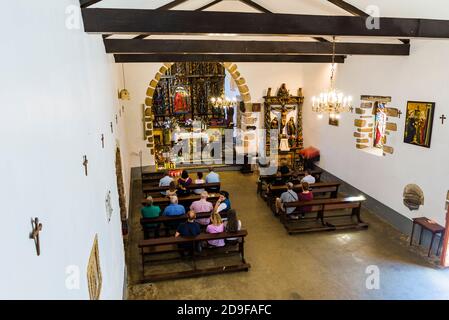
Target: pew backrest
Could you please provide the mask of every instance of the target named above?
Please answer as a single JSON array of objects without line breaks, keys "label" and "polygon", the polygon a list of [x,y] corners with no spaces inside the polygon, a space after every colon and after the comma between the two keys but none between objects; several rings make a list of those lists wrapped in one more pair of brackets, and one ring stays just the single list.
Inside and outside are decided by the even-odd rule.
[{"label": "pew backrest", "polygon": [[[146,224],[153,224],[171,222],[183,222],[187,221],[187,215],[182,215],[178,216],[161,216],[154,218],[141,218],[140,220],[140,224],[141,224],[144,229]],[[211,214],[211,212],[205,212],[201,213],[197,213],[196,215],[196,219],[202,219],[209,218]],[[227,218],[227,212],[221,212],[220,214],[222,218]]]},{"label": "pew backrest", "polygon": [[157,246],[169,245],[174,244],[180,244],[196,242],[203,241],[217,240],[231,238],[245,238],[249,233],[245,230],[241,230],[234,233],[225,232],[221,233],[202,233],[195,237],[167,237],[151,239],[141,240],[139,243],[138,247],[141,248]]}]

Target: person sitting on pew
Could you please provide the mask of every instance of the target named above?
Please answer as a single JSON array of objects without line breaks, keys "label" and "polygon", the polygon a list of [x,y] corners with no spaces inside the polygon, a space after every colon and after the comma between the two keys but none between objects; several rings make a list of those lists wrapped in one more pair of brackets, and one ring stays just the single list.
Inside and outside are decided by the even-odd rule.
[{"label": "person sitting on pew", "polygon": [[307,182],[309,184],[313,184],[317,181],[316,180],[314,176],[312,176],[311,171],[310,169],[306,169],[305,171],[305,175],[303,179],[302,178],[301,183],[303,182]]},{"label": "person sitting on pew", "polygon": [[[215,212],[213,212],[211,216],[211,224],[208,225],[206,229],[206,233],[212,233],[210,234],[220,233],[224,232],[224,226],[223,222],[219,213]],[[225,242],[224,239],[218,239],[216,240],[210,240],[208,241],[208,245],[212,247],[221,247],[225,246]]]},{"label": "person sitting on pew", "polygon": [[218,213],[227,211],[231,209],[231,203],[229,199],[229,193],[226,191],[222,191],[221,190],[220,195],[215,205],[214,211],[215,211]]},{"label": "person sitting on pew", "polygon": [[[240,220],[237,217],[236,210],[232,209],[227,212],[227,219],[224,223],[225,231],[229,233],[234,233],[241,230],[242,224]],[[225,244],[229,244],[234,245],[238,243],[238,238],[229,238],[225,239]]]},{"label": "person sitting on pew", "polygon": [[[214,171],[213,167],[209,167],[208,170],[209,170],[209,174],[207,175],[205,180],[207,184],[208,183],[218,183],[220,182],[220,178],[218,174],[215,172]],[[219,190],[219,188],[215,187],[211,188],[208,188],[207,191],[212,192],[218,192]]]},{"label": "person sitting on pew", "polygon": [[301,174],[299,170],[294,170],[292,173],[290,179],[288,180],[294,184],[300,183],[300,176]]},{"label": "person sitting on pew", "polygon": [[166,196],[170,198],[170,197],[175,196],[177,196],[177,190],[176,185],[174,181],[172,181],[169,186],[169,190],[166,192]]},{"label": "person sitting on pew", "polygon": [[[198,173],[197,171],[197,179],[193,182],[196,184],[204,184],[205,182],[205,180],[203,178],[203,172],[199,171]],[[201,193],[205,191],[205,189],[195,189],[194,192],[196,194],[203,194]]]},{"label": "person sitting on pew", "polygon": [[192,185],[192,179],[190,178],[188,173],[187,170],[183,170],[181,176],[178,180],[178,186],[179,190],[178,194],[181,195],[186,195],[190,193],[190,192],[187,188],[191,183]]},{"label": "person sitting on pew", "polygon": [[[207,201],[208,197],[208,195],[207,191],[205,191],[201,193],[201,199],[193,202],[190,207],[190,210],[194,211],[195,213],[199,213],[212,212],[214,208],[213,204],[211,202]],[[204,218],[202,219],[198,219],[197,221],[200,225],[207,226],[210,222],[210,218]]]},{"label": "person sitting on pew", "polygon": [[290,173],[290,168],[288,166],[286,161],[284,159],[284,162],[283,160],[279,169],[279,171],[280,171],[282,175],[286,175]]},{"label": "person sitting on pew", "polygon": [[[147,201],[145,205],[141,210],[141,214],[143,218],[156,218],[160,216],[161,210],[159,206],[157,206],[153,205],[153,199],[151,196],[147,196]],[[155,234],[155,238],[159,236],[159,224],[145,224],[145,227],[154,229]]]},{"label": "person sitting on pew", "polygon": [[297,194],[293,189],[293,183],[289,182],[285,185],[287,186],[287,191],[283,193],[282,193],[280,198],[276,198],[276,215],[280,215],[279,214],[280,211],[284,212],[288,215],[292,214],[294,212],[295,208],[289,208],[285,209],[283,205],[284,203],[295,202],[299,199]]},{"label": "person sitting on pew", "polygon": [[282,173],[279,171],[276,172],[276,177],[274,179],[272,183],[273,186],[280,186],[285,185],[285,180],[282,176]]},{"label": "person sitting on pew", "polygon": [[[298,195],[299,201],[309,201],[313,200],[314,197],[312,191],[311,193],[309,183],[305,182],[302,182],[301,184],[302,188],[302,192]],[[301,210],[300,214],[301,218],[304,218],[306,213],[311,211],[311,207],[302,207]],[[294,219],[298,217],[296,216],[292,216],[290,217]]]},{"label": "person sitting on pew", "polygon": [[178,197],[176,196],[172,196],[170,199],[170,203],[165,209],[163,213],[164,216],[178,216],[183,215],[185,214],[185,210],[184,206],[178,204]]},{"label": "person sitting on pew", "polygon": [[[159,183],[159,187],[166,187],[170,186],[170,183],[174,181],[172,177],[170,177],[168,172],[167,172],[164,177],[160,179]],[[161,194],[166,195],[166,191],[162,191]]]},{"label": "person sitting on pew", "polygon": [[[196,213],[194,211],[190,210],[187,214],[187,218],[188,218],[186,222],[179,224],[179,225],[175,234],[175,237],[193,237],[197,236],[201,233],[200,226],[197,222],[195,222],[196,217]],[[178,247],[182,249],[187,250],[193,251],[193,247],[192,244],[179,244]],[[198,243],[196,247],[197,251],[200,251],[200,244]],[[185,255],[186,251],[183,251],[182,254]]]}]

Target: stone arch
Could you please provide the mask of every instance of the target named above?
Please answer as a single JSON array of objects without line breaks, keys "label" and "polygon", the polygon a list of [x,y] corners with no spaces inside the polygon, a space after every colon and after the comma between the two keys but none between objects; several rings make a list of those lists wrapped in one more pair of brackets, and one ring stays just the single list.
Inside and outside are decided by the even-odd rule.
[{"label": "stone arch", "polygon": [[[153,119],[152,117],[153,95],[158,83],[161,78],[174,63],[164,63],[149,84],[146,92],[145,107],[145,121],[144,119],[145,126],[146,138],[148,142],[147,146],[152,149],[152,154],[154,153],[153,134],[152,135],[153,130],[152,123]],[[242,100],[245,105],[245,109],[248,110],[251,108],[251,97],[248,86],[244,77],[242,77],[240,73],[236,64],[229,62],[221,63],[230,74],[236,83],[240,93]]]}]

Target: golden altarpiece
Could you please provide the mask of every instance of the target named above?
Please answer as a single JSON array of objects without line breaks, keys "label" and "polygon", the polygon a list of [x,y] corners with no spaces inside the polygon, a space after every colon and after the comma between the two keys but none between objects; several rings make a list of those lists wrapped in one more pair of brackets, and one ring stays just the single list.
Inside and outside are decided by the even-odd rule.
[{"label": "golden altarpiece", "polygon": [[[269,155],[272,142],[278,145],[278,153],[280,162],[285,161],[293,167],[296,167],[296,161],[299,157],[298,153],[303,147],[302,107],[304,100],[302,93],[302,88],[299,88],[296,96],[290,94],[285,84],[282,84],[275,96],[271,95],[271,88],[268,89],[267,94],[264,98],[264,127],[266,130],[266,154]],[[276,140],[271,140],[270,130],[279,130],[279,134]]]}]

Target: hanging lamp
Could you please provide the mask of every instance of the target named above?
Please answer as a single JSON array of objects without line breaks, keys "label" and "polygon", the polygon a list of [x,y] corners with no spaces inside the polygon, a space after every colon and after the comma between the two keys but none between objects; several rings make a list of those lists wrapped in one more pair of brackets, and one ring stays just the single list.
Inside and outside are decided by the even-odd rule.
[{"label": "hanging lamp", "polygon": [[332,64],[331,69],[330,86],[330,90],[320,93],[319,97],[312,97],[312,111],[318,113],[318,118],[322,118],[324,113],[329,114],[330,119],[339,119],[341,113],[350,111],[352,102],[352,96],[346,96],[341,92],[337,91],[334,86],[335,70],[335,35],[333,39]]},{"label": "hanging lamp", "polygon": [[124,64],[122,64],[122,69],[123,83],[124,87],[119,93],[119,99],[122,100],[130,100],[130,94],[128,90],[126,88],[126,81],[125,77]]}]

